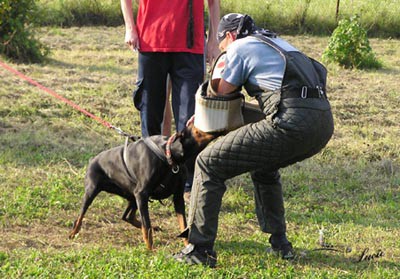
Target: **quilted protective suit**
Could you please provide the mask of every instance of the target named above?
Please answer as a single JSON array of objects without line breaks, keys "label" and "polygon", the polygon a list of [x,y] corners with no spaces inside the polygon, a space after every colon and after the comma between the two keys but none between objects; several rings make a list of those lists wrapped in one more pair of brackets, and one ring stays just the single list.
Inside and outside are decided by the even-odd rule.
[{"label": "quilted protective suit", "polygon": [[322,65],[299,52],[288,53],[280,49],[265,37],[260,35],[259,39],[277,49],[282,55],[286,62],[286,69],[281,90],[273,91],[268,91],[249,85],[245,86],[248,93],[257,98],[262,111],[266,114],[266,118],[258,122],[248,124],[230,132],[202,151],[197,158],[191,197],[188,222],[189,226],[189,242],[198,246],[213,247],[217,233],[218,219],[223,194],[227,190],[224,182],[228,179],[244,173],[250,172],[254,187],[257,217],[262,231],[274,234],[286,233],[282,187],[280,181],[279,169],[312,156],[319,152],[327,143],[333,134],[333,119],[329,103],[325,95],[326,71]]}]

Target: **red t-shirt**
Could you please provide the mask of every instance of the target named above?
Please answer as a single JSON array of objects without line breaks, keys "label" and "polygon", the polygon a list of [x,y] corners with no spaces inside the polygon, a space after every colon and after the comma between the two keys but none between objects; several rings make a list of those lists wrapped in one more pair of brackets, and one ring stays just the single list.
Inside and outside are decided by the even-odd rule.
[{"label": "red t-shirt", "polygon": [[187,48],[187,33],[189,18],[189,0],[140,0],[139,5],[136,24],[139,37],[140,51],[145,52],[187,52],[200,54],[204,54],[204,0],[193,0],[193,8],[192,8],[194,27],[194,43],[192,48]]}]

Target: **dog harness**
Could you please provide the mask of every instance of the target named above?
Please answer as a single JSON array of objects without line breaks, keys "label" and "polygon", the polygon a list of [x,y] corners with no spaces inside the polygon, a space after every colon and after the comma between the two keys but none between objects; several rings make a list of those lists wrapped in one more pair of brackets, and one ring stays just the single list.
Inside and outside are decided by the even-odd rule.
[{"label": "dog harness", "polygon": [[143,139],[143,141],[152,152],[161,160],[169,166],[170,166],[173,173],[175,174],[179,172],[179,165],[175,164],[173,161],[171,152],[170,148],[172,143],[175,139],[177,134],[173,134],[167,141],[165,153],[152,141],[150,137],[147,137]]},{"label": "dog harness", "polygon": [[133,174],[128,166],[129,166],[128,159],[127,148],[129,140],[129,139],[133,139],[127,136],[125,140],[125,142],[123,150],[123,161],[124,167],[129,175],[131,181],[136,181],[136,176]]}]

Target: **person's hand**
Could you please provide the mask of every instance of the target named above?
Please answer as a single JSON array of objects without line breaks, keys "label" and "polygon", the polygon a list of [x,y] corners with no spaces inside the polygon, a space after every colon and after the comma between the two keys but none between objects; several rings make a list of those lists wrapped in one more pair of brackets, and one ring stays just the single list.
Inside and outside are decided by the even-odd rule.
[{"label": "person's hand", "polygon": [[206,61],[209,65],[213,65],[213,64],[215,60],[218,56],[220,52],[218,45],[216,41],[209,41],[208,40],[206,48],[207,46],[206,52],[207,54]]},{"label": "person's hand", "polygon": [[194,124],[195,116],[196,115],[192,115],[190,119],[189,117],[189,119],[186,123],[186,125],[187,127],[193,124]]},{"label": "person's hand", "polygon": [[139,48],[140,50],[139,42],[139,38],[136,29],[132,29],[134,30],[126,30],[125,35],[125,42],[132,51],[137,51]]}]

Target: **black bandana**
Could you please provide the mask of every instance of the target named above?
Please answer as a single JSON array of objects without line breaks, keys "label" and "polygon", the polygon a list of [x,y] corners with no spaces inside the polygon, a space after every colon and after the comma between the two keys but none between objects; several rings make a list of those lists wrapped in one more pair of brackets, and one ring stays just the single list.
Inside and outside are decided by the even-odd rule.
[{"label": "black bandana", "polygon": [[237,38],[241,38],[245,37],[250,34],[252,34],[255,29],[255,25],[253,20],[250,16],[237,13],[231,13],[224,16],[219,22],[217,38],[219,43],[226,37],[227,32],[237,31]]}]

